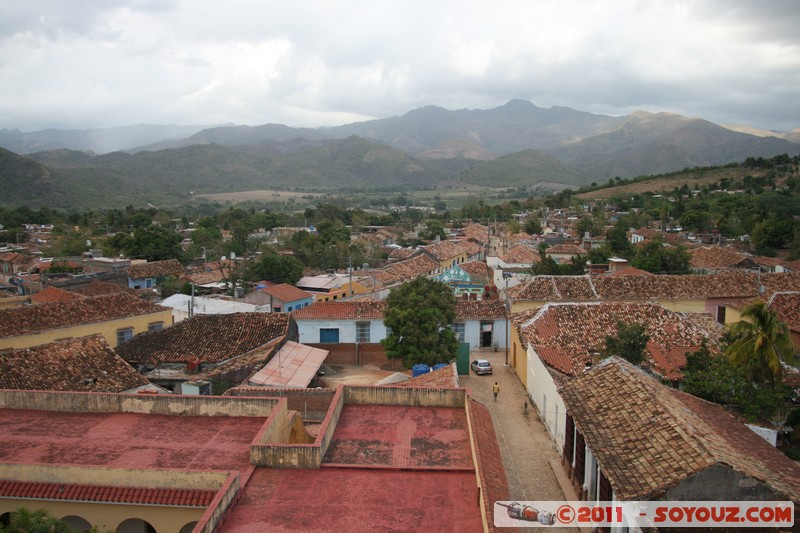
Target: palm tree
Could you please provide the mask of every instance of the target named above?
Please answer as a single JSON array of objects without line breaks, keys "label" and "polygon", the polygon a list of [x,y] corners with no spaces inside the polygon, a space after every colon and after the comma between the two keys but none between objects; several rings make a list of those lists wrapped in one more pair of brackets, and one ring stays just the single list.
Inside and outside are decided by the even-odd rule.
[{"label": "palm tree", "polygon": [[773,385],[780,382],[782,374],[781,361],[791,361],[794,353],[794,348],[786,324],[780,321],[772,310],[768,309],[767,304],[761,300],[746,306],[742,313],[743,320],[732,325],[730,330],[736,340],[724,351],[731,363],[737,366],[748,367],[754,380],[762,382],[767,381]]}]

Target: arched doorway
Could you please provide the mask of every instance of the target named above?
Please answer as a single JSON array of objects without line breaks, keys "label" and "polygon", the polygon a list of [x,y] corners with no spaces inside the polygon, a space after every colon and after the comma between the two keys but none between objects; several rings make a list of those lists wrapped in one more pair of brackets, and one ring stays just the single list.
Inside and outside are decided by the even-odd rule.
[{"label": "arched doorway", "polygon": [[180,533],[191,533],[197,524],[199,522],[196,521],[188,523],[181,528]]},{"label": "arched doorway", "polygon": [[3,526],[9,526],[12,512],[8,512],[0,514],[0,525]]},{"label": "arched doorway", "polygon": [[69,515],[61,518],[62,523],[63,522],[75,530],[75,531],[83,533],[92,529],[92,524],[83,518],[79,516]]},{"label": "arched doorway", "polygon": [[144,520],[136,518],[131,518],[120,523],[116,530],[116,533],[157,533],[156,529],[150,524]]}]

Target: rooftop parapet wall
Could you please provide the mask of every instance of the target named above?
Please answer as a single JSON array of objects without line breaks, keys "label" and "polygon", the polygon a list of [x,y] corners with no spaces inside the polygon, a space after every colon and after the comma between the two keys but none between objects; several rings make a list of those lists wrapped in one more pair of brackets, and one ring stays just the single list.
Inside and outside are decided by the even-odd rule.
[{"label": "rooftop parapet wall", "polygon": [[244,417],[268,417],[279,401],[275,398],[200,396],[190,396],[96,393],[39,391],[0,390],[0,408],[83,413],[124,413],[155,414],[179,416],[221,416]]},{"label": "rooftop parapet wall", "polygon": [[142,487],[149,488],[219,490],[230,477],[238,477],[238,472],[149,469],[108,468],[84,466],[29,464],[0,464],[0,479],[27,482],[38,482],[45,480],[51,483],[80,484],[122,487]]},{"label": "rooftop parapet wall", "polygon": [[257,466],[279,468],[319,468],[326,454],[336,428],[344,403],[344,394],[341,386],[335,393],[325,417],[320,426],[318,434],[314,442],[309,444],[291,444],[286,433],[289,415],[286,398],[282,398],[263,428],[255,438],[250,448],[251,463]]},{"label": "rooftop parapet wall", "polygon": [[462,388],[455,389],[400,387],[348,386],[344,386],[344,404],[369,405],[390,405],[436,407],[465,407],[466,390]]}]

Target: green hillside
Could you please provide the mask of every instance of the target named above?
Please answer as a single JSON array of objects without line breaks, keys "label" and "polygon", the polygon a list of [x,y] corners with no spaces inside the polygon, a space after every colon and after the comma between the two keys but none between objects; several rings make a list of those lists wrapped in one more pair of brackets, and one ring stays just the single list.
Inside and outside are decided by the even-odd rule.
[{"label": "green hillside", "polygon": [[537,150],[525,150],[475,165],[473,169],[460,177],[463,181],[471,184],[495,187],[531,187],[545,181],[576,185],[584,184],[586,178],[579,173],[565,167],[556,160]]}]

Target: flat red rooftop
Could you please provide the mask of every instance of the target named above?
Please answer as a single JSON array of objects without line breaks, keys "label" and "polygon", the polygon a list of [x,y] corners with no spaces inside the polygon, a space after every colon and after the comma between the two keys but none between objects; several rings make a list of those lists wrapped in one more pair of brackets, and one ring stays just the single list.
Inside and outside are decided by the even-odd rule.
[{"label": "flat red rooftop", "polygon": [[398,468],[431,468],[474,469],[469,441],[466,413],[463,408],[401,406],[346,405],[343,409],[324,462],[335,464],[384,466]]},{"label": "flat red rooftop", "polygon": [[243,490],[242,497],[221,528],[230,533],[272,532],[385,531],[427,531],[480,532],[482,528],[475,474],[471,472],[423,472],[374,469],[364,470],[348,468],[324,468],[317,470],[290,470],[258,468]]},{"label": "flat red rooftop", "polygon": [[60,464],[128,468],[171,468],[209,470],[245,470],[249,464],[249,445],[267,419],[256,417],[206,417],[119,413],[69,413],[28,410],[0,409],[0,425],[3,435],[0,441],[0,462],[24,464]]}]

